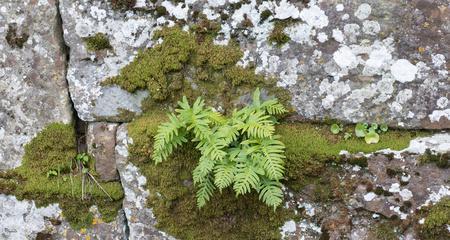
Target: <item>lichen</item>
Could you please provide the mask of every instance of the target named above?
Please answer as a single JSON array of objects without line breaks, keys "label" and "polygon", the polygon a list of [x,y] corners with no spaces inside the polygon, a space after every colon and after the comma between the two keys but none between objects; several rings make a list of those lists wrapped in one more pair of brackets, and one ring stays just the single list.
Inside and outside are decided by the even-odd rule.
[{"label": "lichen", "polygon": [[[104,221],[108,222],[113,220],[121,206],[121,200],[123,197],[123,191],[119,182],[100,183],[103,188],[112,196],[112,202],[97,186],[92,185],[87,193],[88,198],[81,200],[82,179],[81,174],[75,174],[72,168],[72,162],[77,153],[77,148],[74,129],[71,125],[58,123],[54,123],[49,125],[44,129],[29,143],[25,147],[25,153],[22,162],[22,166],[4,173],[0,174],[0,193],[15,195],[20,200],[25,199],[34,200],[37,206],[44,206],[53,203],[59,203],[63,215],[70,223],[74,228],[89,227],[92,223],[92,213],[89,212],[89,208],[93,205],[97,205]],[[58,171],[58,176],[47,177],[48,170],[54,170]],[[95,171],[91,171],[91,174],[96,175]]]},{"label": "lichen", "polygon": [[25,42],[28,40],[29,36],[28,34],[24,32],[20,34],[21,33],[18,33],[17,25],[15,24],[9,24],[8,27],[5,39],[10,46],[14,48],[23,48]]},{"label": "lichen", "polygon": [[[187,145],[173,154],[169,160],[155,166],[151,159],[153,137],[156,133],[159,124],[168,120],[162,109],[156,109],[137,118],[128,125],[129,136],[133,139],[133,144],[129,146],[130,160],[139,167],[147,179],[147,187],[150,192],[149,205],[153,210],[157,219],[158,227],[182,239],[279,239],[278,228],[288,219],[292,219],[292,214],[285,209],[278,209],[275,213],[259,203],[256,196],[252,195],[237,199],[230,191],[225,191],[220,194],[216,194],[204,209],[197,209],[195,201],[195,187],[192,182],[191,173],[195,166],[199,156],[193,145]],[[308,185],[313,185],[313,200],[324,202],[341,198],[349,192],[352,184],[343,184],[336,172],[336,167],[329,166],[330,162],[341,163],[339,156],[340,150],[347,150],[353,153],[358,152],[370,152],[385,148],[400,149],[407,147],[411,139],[416,136],[416,132],[409,132],[392,130],[382,135],[379,144],[368,145],[361,139],[344,140],[330,133],[328,126],[318,124],[281,122],[277,127],[277,132],[286,146],[286,179],[283,183],[294,190],[299,190]],[[367,159],[363,161],[355,161],[354,164],[367,165]]]},{"label": "lichen", "polygon": [[83,39],[86,45],[86,48],[90,51],[98,51],[106,49],[111,49],[112,47],[110,44],[109,40],[105,34],[101,33],[96,33],[95,35],[87,37]]},{"label": "lichen", "polygon": [[140,89],[147,89],[150,93],[150,97],[143,105],[144,110],[166,106],[174,106],[179,99],[184,95],[191,99],[201,96],[212,106],[221,108],[225,111],[238,103],[238,98],[251,92],[257,86],[266,90],[272,95],[279,97],[282,102],[287,105],[289,101],[287,90],[278,88],[275,81],[255,73],[255,69],[251,67],[246,68],[236,65],[243,55],[238,45],[232,41],[227,45],[214,45],[213,40],[219,30],[219,25],[200,17],[199,22],[191,27],[192,32],[183,31],[179,26],[162,28],[154,33],[154,40],[163,39],[162,43],[157,44],[150,48],[140,51],[133,62],[123,68],[118,76],[107,79],[102,83],[106,85],[115,84],[130,92],[134,92]]},{"label": "lichen", "polygon": [[450,224],[450,198],[446,197],[448,198],[444,198],[430,209],[423,225],[420,232],[421,237],[426,240],[431,239],[435,240],[446,239],[450,239],[450,231],[448,231],[448,227]]}]

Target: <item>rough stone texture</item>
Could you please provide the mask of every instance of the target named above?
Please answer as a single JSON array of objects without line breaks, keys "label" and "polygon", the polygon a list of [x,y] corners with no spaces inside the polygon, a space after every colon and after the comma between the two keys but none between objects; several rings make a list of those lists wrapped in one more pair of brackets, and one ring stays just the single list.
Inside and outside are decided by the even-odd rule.
[{"label": "rough stone texture", "polygon": [[89,237],[92,239],[100,239],[119,240],[126,239],[125,228],[126,225],[123,212],[121,211],[115,221],[108,223],[101,222],[101,216],[95,207],[91,208],[95,216],[94,220],[95,222],[92,228],[88,229],[82,229],[78,231],[73,230],[67,221],[65,221],[61,214],[61,210],[57,204],[53,204],[46,207],[36,207],[33,201],[18,201],[16,197],[0,194],[0,239],[35,239],[39,235],[48,237],[47,239],[86,239]]},{"label": "rough stone texture", "polygon": [[86,137],[88,153],[94,157],[95,161],[95,165],[96,171],[99,175],[102,181],[110,181],[117,180],[118,178],[115,155],[116,136],[116,132],[118,124],[102,122],[96,122],[92,123],[89,123]]},{"label": "rough stone texture", "polygon": [[[208,19],[221,21],[222,29],[216,40],[216,44],[226,44],[232,36],[236,38],[245,54],[240,64],[245,66],[253,62],[257,72],[280,78],[278,84],[289,89],[299,118],[320,120],[326,118],[334,118],[349,122],[369,121],[385,122],[392,126],[412,128],[450,128],[450,106],[449,102],[450,82],[448,75],[450,11],[447,0],[382,1],[368,0],[346,1],[339,4],[335,1],[248,1],[244,4],[231,6],[235,1],[214,1],[194,0],[176,4],[168,1],[159,1],[155,4],[137,0],[137,8],[149,10],[148,14],[112,11],[107,3],[64,0],[61,4],[66,40],[71,48],[71,61],[68,77],[76,108],[81,118],[90,121],[100,118],[124,119],[117,115],[124,109],[139,113],[139,101],[146,95],[142,92],[132,96],[114,87],[102,88],[98,85],[104,78],[117,74],[119,69],[132,59],[138,48],[153,45],[150,40],[152,25],[173,25],[175,21],[191,24],[193,12],[202,12]],[[110,39],[115,50],[92,53],[87,52],[82,39],[97,32],[104,32]],[[293,20],[284,31],[292,40],[279,48],[267,40],[274,26],[275,20],[289,20]],[[169,13],[156,19],[153,11],[156,6],[164,6]],[[260,14],[267,9],[273,14],[265,21],[260,21]],[[244,20],[253,24],[249,29],[242,26]],[[228,14],[228,20],[220,20],[220,13]]]},{"label": "rough stone texture", "polygon": [[[308,239],[318,239],[326,234],[330,239],[377,239],[374,235],[373,228],[383,222],[383,217],[390,218],[395,217],[402,222],[402,231],[397,233],[400,239],[420,239],[413,230],[420,224],[415,217],[416,210],[436,203],[445,196],[450,196],[450,185],[448,181],[450,174],[450,168],[442,169],[433,164],[418,164],[420,154],[424,153],[427,148],[436,152],[446,152],[450,150],[450,134],[437,134],[432,136],[421,138],[411,141],[410,146],[402,151],[383,150],[376,153],[364,155],[368,158],[368,168],[362,168],[358,166],[345,165],[341,168],[333,169],[333,173],[338,177],[340,185],[347,189],[339,199],[326,203],[319,203],[313,199],[316,190],[307,185],[301,192],[293,192],[286,188],[287,207],[296,210],[303,220],[298,222],[288,221],[281,229],[282,234],[290,239],[297,239],[301,237]],[[381,188],[389,194],[377,194],[377,188]],[[347,158],[355,157],[343,152]]]},{"label": "rough stone texture", "polygon": [[157,240],[174,240],[174,238],[160,231],[155,228],[156,220],[151,209],[146,207],[146,200],[150,193],[145,188],[147,179],[144,176],[140,174],[139,169],[127,160],[128,154],[128,144],[132,144],[132,139],[128,137],[127,128],[127,124],[123,124],[118,127],[117,132],[116,160],[121,179],[122,185],[124,189],[125,197],[123,203],[123,207],[128,222],[129,232],[129,239],[138,240],[148,239]]},{"label": "rough stone texture", "polygon": [[66,62],[63,47],[60,26],[57,16],[57,9],[54,0],[42,1],[25,1],[5,0],[0,2],[0,170],[19,166],[23,151],[23,146],[33,138],[35,134],[48,124],[54,122],[63,122],[67,123],[71,121],[72,115],[67,86],[64,76]]},{"label": "rough stone texture", "polygon": [[[124,121],[119,115],[125,112],[140,112],[140,101],[149,94],[145,91],[141,91],[131,94],[117,87],[104,87],[100,86],[101,81],[107,78],[118,74],[119,69],[131,61],[139,48],[146,47],[150,42],[150,33],[153,27],[154,21],[151,15],[138,15],[128,12],[113,11],[108,1],[86,1],[60,0],[60,7],[66,44],[70,47],[70,60],[67,75],[70,93],[79,117],[84,121],[103,120]],[[103,33],[109,38],[112,49],[93,52],[88,51],[83,39],[98,33]]]}]

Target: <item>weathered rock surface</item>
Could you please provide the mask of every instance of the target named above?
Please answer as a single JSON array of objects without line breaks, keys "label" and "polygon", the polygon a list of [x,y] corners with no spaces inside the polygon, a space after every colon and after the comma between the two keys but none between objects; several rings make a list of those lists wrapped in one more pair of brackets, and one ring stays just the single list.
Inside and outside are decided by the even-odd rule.
[{"label": "weathered rock surface", "polygon": [[132,139],[128,137],[126,124],[123,124],[118,127],[117,132],[116,160],[121,179],[122,185],[124,189],[125,197],[123,203],[123,207],[126,216],[129,229],[129,239],[144,240],[144,239],[167,240],[174,240],[174,238],[160,231],[155,228],[156,220],[151,209],[147,208],[146,202],[149,192],[146,188],[146,180],[145,176],[141,175],[138,168],[128,161],[128,144],[132,144]]},{"label": "weathered rock surface", "polygon": [[[66,44],[70,47],[70,60],[67,75],[70,93],[79,117],[84,121],[103,120],[124,121],[119,115],[125,112],[140,112],[141,101],[149,94],[144,91],[139,91],[135,94],[131,94],[117,87],[104,87],[100,86],[101,81],[111,76],[117,75],[119,70],[132,60],[138,49],[149,46],[150,35],[154,22],[152,15],[136,14],[129,12],[112,11],[110,4],[105,1],[85,1],[61,0],[60,7]],[[109,40],[112,48],[94,52],[88,50],[85,44],[84,39],[97,33],[104,33]]]},{"label": "weathered rock surface", "polygon": [[33,138],[35,134],[48,124],[54,122],[70,122],[72,118],[71,108],[65,76],[66,57],[63,46],[60,25],[58,21],[56,4],[54,0],[44,1],[24,1],[6,0],[0,2],[0,169],[8,169],[19,166],[23,152],[23,146]]},{"label": "weathered rock surface", "polygon": [[[118,120],[125,120],[119,113],[124,111],[139,112],[140,101],[147,95],[143,92],[131,95],[114,87],[102,88],[99,83],[107,77],[114,75],[135,56],[137,49],[153,45],[149,38],[154,26],[173,25],[175,21],[188,25],[194,22],[193,15],[199,12],[205,14],[207,18],[221,23],[221,31],[216,40],[216,44],[226,44],[232,36],[236,38],[245,54],[241,64],[245,66],[252,63],[256,66],[256,72],[279,78],[278,85],[289,89],[292,94],[292,101],[300,118],[315,119],[333,118],[350,122],[368,121],[385,122],[393,126],[413,128],[450,128],[450,106],[449,102],[450,82],[448,75],[450,11],[446,0],[431,1],[417,0],[406,3],[402,1],[355,1],[338,4],[334,1],[251,1],[235,6],[227,1],[190,1],[175,4],[169,1],[159,1],[155,4],[137,1],[137,8],[151,10],[145,13],[113,11],[107,3],[78,1],[62,1],[61,10],[63,17],[66,41],[71,48],[71,59],[68,77],[76,109],[83,120],[110,118]],[[114,49],[100,52],[87,52],[82,39],[97,32],[106,33]],[[292,39],[280,48],[267,40],[273,29],[275,21],[291,21],[283,31]],[[165,7],[167,14],[156,18],[155,6]],[[270,13],[268,19],[261,22],[261,15],[267,9]]]},{"label": "weathered rock surface", "polygon": [[[126,239],[124,212],[119,213],[115,221],[108,223],[101,222],[101,216],[95,207],[91,209],[95,216],[94,220],[95,222],[92,228],[88,229],[82,229],[77,231],[72,229],[67,221],[66,222],[61,214],[61,210],[57,204],[53,204],[46,207],[37,207],[33,201],[20,201],[15,198],[17,197],[0,194],[0,239],[78,239],[85,239],[89,237],[93,239],[115,239],[119,240]],[[38,236],[43,237],[47,238],[38,238]]]},{"label": "weathered rock surface", "polygon": [[[317,239],[321,236],[327,236],[331,239],[379,239],[374,235],[379,226],[384,223],[386,219],[399,219],[397,236],[403,239],[421,239],[414,230],[420,223],[416,216],[418,209],[435,204],[442,198],[450,195],[450,186],[449,182],[450,168],[439,168],[434,164],[419,164],[420,155],[427,149],[437,152],[446,152],[450,150],[450,134],[437,134],[430,137],[420,138],[412,141],[409,147],[401,151],[381,151],[377,153],[366,155],[369,167],[363,168],[357,166],[345,165],[341,168],[334,169],[333,174],[339,179],[337,187],[331,190],[330,202],[317,202],[314,197],[317,193],[316,189],[307,186],[300,192],[291,192],[287,190],[287,206],[298,211],[302,218],[300,222],[291,221],[286,223],[281,230],[283,234],[291,239],[297,239],[302,236],[306,239]],[[390,226],[387,228],[392,230],[396,226]],[[347,158],[354,157],[348,154]]]},{"label": "weathered rock surface", "polygon": [[117,180],[119,176],[118,175],[117,171],[115,155],[116,137],[116,132],[118,124],[113,123],[99,122],[88,123],[87,135],[86,137],[88,153],[94,157],[95,161],[95,165],[96,171],[100,176],[100,180],[105,181],[110,181]]}]

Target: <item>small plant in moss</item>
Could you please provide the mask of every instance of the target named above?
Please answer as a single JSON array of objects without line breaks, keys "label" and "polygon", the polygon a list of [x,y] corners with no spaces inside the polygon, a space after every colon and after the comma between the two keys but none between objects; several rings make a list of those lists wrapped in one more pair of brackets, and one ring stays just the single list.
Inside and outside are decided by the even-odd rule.
[{"label": "small plant in moss", "polygon": [[274,43],[278,46],[280,46],[290,41],[291,40],[290,38],[284,31],[287,26],[287,22],[283,21],[276,21],[274,25],[274,27],[271,33],[268,38],[269,42]]},{"label": "small plant in moss", "polygon": [[334,135],[341,133],[339,132],[343,131],[343,125],[341,124],[339,125],[335,123],[336,124],[332,124],[330,128],[330,131],[334,134],[336,134]]},{"label": "small plant in moss", "polygon": [[169,116],[170,121],[160,125],[158,133],[155,137],[153,157],[154,163],[159,163],[166,159],[177,147],[187,142],[189,137],[197,143],[196,147],[201,153],[198,165],[193,172],[193,180],[197,187],[197,207],[203,207],[213,194],[216,187],[221,191],[226,188],[232,186],[237,195],[242,195],[255,190],[259,193],[260,199],[266,204],[275,208],[281,204],[283,196],[280,180],[284,177],[284,145],[274,133],[276,121],[272,116],[282,114],[286,112],[285,108],[275,99],[261,102],[259,89],[254,92],[252,104],[240,110],[235,110],[230,118],[226,119],[220,114],[210,109],[205,109],[204,101],[199,97],[191,107],[185,97],[179,104],[180,108],[176,110],[177,115],[173,114]]},{"label": "small plant in moss", "polygon": [[95,35],[84,38],[84,41],[88,50],[91,51],[97,51],[107,49],[111,49],[112,47],[110,44],[109,40],[105,34],[103,33],[96,33]]},{"label": "small plant in moss", "polygon": [[[94,160],[89,158],[85,161],[87,155],[77,154],[77,148],[74,127],[68,124],[54,123],[49,125],[25,146],[25,152],[21,166],[0,175],[0,192],[14,195],[19,199],[34,200],[38,206],[44,206],[53,203],[59,203],[65,217],[74,228],[89,227],[92,223],[92,214],[88,209],[93,205],[97,205],[104,221],[108,222],[113,220],[120,208],[123,191],[119,182],[98,183],[94,178],[96,174],[93,167]],[[74,166],[77,162],[82,163],[85,170],[80,165]],[[87,187],[89,181],[93,183]],[[76,160],[81,157],[81,161]]]}]

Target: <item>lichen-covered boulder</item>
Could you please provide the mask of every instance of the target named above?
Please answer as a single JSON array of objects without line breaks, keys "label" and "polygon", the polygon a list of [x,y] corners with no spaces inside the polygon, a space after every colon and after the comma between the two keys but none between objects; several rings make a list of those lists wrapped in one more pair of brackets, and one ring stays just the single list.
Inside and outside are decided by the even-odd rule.
[{"label": "lichen-covered boulder", "polygon": [[67,78],[72,99],[79,117],[85,121],[101,120],[122,121],[127,113],[140,112],[141,101],[149,94],[145,91],[139,91],[133,94],[114,86],[102,87],[101,83],[104,79],[118,74],[119,70],[132,60],[138,49],[151,45],[149,38],[155,22],[152,15],[120,11],[114,11],[108,1],[85,1],[61,0],[59,6],[63,23],[64,37],[66,43],[70,49],[70,60],[67,71]]},{"label": "lichen-covered boulder", "polygon": [[58,18],[55,0],[33,1],[25,1],[5,0],[0,3],[0,170],[8,169],[19,166],[23,152],[23,146],[32,139],[35,134],[48,124],[54,122],[62,122],[67,123],[72,120],[72,113],[65,75],[66,57],[61,30],[61,25]]}]

